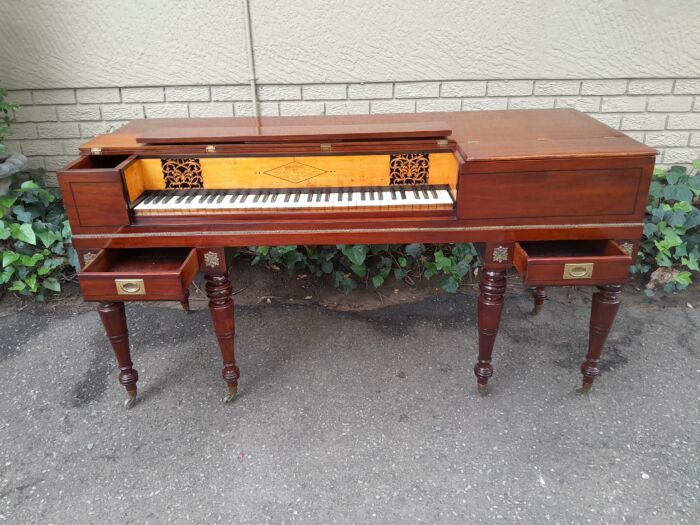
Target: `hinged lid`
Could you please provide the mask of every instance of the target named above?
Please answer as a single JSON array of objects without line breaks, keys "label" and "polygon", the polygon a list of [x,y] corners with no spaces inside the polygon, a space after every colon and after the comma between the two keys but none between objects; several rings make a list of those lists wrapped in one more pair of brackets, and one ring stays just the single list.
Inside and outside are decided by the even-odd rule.
[{"label": "hinged lid", "polygon": [[267,125],[259,126],[227,125],[192,127],[165,127],[145,130],[135,138],[137,142],[143,144],[183,144],[249,142],[284,142],[366,140],[431,138],[444,139],[453,133],[445,122],[405,122],[401,123],[328,124],[296,125]]}]

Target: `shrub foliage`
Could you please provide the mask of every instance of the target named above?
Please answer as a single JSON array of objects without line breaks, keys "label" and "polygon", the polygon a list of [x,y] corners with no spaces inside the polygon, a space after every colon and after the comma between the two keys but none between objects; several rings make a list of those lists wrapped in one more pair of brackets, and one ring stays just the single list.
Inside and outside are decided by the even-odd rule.
[{"label": "shrub foliage", "polygon": [[[667,170],[657,169],[654,173],[654,179],[651,184],[643,237],[638,254],[638,260],[631,271],[647,274],[663,269],[668,278],[659,280],[667,293],[685,289],[692,282],[693,272],[699,272],[700,250],[700,175],[698,171],[700,161],[696,161],[692,170],[682,166],[674,166]],[[648,289],[646,294],[653,295],[653,290]]]},{"label": "shrub foliage", "polygon": [[2,254],[2,266],[0,274],[0,287],[24,295],[34,295],[40,300],[44,299],[46,294],[61,291],[61,281],[71,277],[78,266],[77,255],[70,242],[71,232],[65,212],[56,190],[41,188],[36,181],[24,176],[14,180],[7,195],[0,196],[0,246]]}]

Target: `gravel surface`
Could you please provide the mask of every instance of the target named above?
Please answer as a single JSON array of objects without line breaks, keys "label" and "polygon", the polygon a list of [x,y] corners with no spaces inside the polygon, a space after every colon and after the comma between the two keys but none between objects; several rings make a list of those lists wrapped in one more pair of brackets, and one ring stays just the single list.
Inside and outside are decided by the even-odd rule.
[{"label": "gravel surface", "polygon": [[139,372],[140,403],[130,411],[120,406],[126,395],[116,380],[116,365],[95,312],[82,309],[60,313],[6,310],[0,317],[0,523],[351,523],[700,524],[700,405],[697,385],[700,378],[700,311],[680,304],[663,308],[638,302],[622,307],[604,356],[603,372],[589,395],[576,394],[587,337],[588,304],[553,296],[539,316],[531,317],[529,295],[509,296],[494,356],[495,373],[488,397],[477,396],[472,370],[476,354],[475,300],[469,295],[429,297],[419,302],[364,312],[335,312],[316,306],[263,304],[237,308],[237,348],[242,375],[239,398],[232,406],[220,403],[226,388],[219,376],[220,360],[207,311],[189,313],[157,305],[127,307],[135,365]]}]

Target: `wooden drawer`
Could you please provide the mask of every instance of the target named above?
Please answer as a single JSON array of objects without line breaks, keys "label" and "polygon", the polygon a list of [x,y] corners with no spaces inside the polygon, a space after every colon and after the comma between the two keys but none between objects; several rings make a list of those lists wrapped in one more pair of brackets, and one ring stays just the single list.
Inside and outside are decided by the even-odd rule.
[{"label": "wooden drawer", "polygon": [[189,287],[199,268],[196,249],[169,248],[171,249],[103,249],[97,255],[78,275],[83,298],[88,301],[144,301],[153,300],[164,301],[171,300],[184,301]]},{"label": "wooden drawer", "polygon": [[513,258],[514,265],[527,285],[592,285],[624,283],[627,279],[630,266],[633,262],[632,256],[626,253],[614,240],[598,240],[596,241],[541,241],[516,243]]}]

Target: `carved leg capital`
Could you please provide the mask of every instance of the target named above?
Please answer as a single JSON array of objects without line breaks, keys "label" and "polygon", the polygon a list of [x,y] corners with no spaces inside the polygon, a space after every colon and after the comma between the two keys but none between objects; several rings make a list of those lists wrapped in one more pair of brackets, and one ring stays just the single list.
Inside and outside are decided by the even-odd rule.
[{"label": "carved leg capital", "polygon": [[624,285],[618,284],[598,286],[598,291],[593,294],[590,323],[588,351],[585,361],[581,364],[581,372],[583,376],[581,391],[586,392],[590,390],[594,380],[600,373],[599,364],[604,345],[613,324],[620,305],[621,292]]},{"label": "carved leg capital", "polygon": [[491,364],[491,357],[500,322],[504,301],[504,296],[506,289],[506,269],[492,270],[487,269],[482,274],[479,287],[480,293],[477,306],[479,346],[478,359],[474,369],[477,380],[478,389],[482,393],[486,392],[489,378],[493,375],[493,368]]}]

